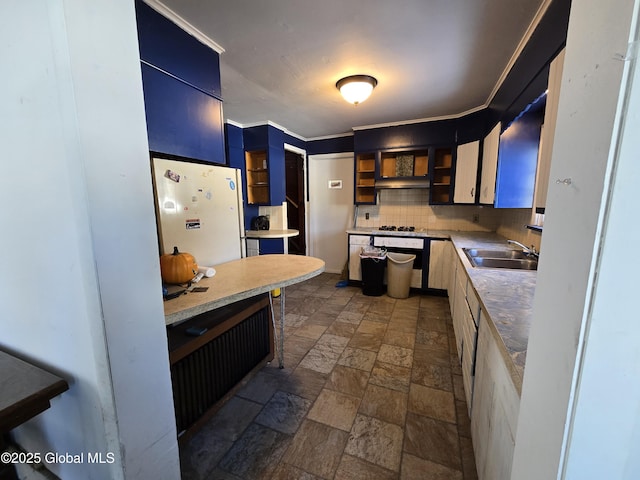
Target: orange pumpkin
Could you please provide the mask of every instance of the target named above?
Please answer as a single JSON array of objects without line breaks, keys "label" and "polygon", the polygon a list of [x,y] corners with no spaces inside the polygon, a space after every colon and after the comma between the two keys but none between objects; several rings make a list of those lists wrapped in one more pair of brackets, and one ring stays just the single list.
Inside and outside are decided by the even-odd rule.
[{"label": "orange pumpkin", "polygon": [[160,258],[161,277],[164,282],[170,284],[176,284],[185,283],[191,280],[197,273],[198,267],[194,258],[191,254],[183,252],[179,252],[177,247],[174,246],[173,254],[163,254]]}]

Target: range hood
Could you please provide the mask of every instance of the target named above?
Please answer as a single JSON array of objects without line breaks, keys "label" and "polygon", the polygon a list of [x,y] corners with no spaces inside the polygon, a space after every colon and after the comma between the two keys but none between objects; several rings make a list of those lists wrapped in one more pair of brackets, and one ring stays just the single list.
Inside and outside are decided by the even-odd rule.
[{"label": "range hood", "polygon": [[426,177],[389,177],[378,179],[375,182],[376,189],[428,189],[430,186],[429,178],[425,176]]}]

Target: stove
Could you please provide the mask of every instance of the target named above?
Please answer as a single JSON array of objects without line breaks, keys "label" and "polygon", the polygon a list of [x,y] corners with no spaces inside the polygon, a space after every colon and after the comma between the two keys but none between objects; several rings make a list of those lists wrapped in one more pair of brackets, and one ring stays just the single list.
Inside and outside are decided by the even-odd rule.
[{"label": "stove", "polygon": [[388,225],[383,225],[378,228],[378,230],[383,231],[394,231],[407,232],[411,232],[415,231],[415,227],[413,226],[400,226],[396,227],[395,225],[387,226]]}]

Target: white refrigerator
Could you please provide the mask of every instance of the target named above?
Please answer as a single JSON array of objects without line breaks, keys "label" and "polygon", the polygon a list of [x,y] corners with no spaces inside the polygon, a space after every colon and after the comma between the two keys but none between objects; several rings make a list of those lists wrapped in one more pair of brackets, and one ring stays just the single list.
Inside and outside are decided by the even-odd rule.
[{"label": "white refrigerator", "polygon": [[156,208],[161,254],[171,253],[176,245],[180,251],[192,254],[199,266],[209,267],[240,258],[245,256],[243,201],[241,171],[233,168],[160,158],[152,158],[152,165]]}]

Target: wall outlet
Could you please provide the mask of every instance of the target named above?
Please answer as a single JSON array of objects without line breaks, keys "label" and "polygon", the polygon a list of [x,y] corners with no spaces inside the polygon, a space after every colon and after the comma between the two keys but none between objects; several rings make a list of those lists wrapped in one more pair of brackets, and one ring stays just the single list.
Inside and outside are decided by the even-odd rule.
[{"label": "wall outlet", "polygon": [[479,214],[477,213],[475,213],[472,215],[472,219],[473,223],[479,223]]},{"label": "wall outlet", "polygon": [[366,212],[365,215],[365,219],[368,220],[369,220],[370,216],[369,212]]}]

